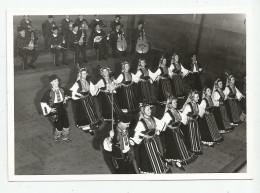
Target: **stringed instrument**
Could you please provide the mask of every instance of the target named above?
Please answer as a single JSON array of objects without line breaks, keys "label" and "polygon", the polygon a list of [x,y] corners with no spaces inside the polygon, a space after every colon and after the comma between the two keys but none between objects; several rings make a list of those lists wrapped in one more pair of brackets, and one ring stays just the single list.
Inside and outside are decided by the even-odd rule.
[{"label": "stringed instrument", "polygon": [[118,38],[117,41],[117,49],[120,51],[125,51],[127,48],[127,43],[123,33],[123,29],[121,35],[120,33]]},{"label": "stringed instrument", "polygon": [[142,54],[147,53],[149,51],[149,47],[148,42],[145,35],[144,29],[142,29],[141,35],[138,39],[136,45],[136,52]]},{"label": "stringed instrument", "polygon": [[28,45],[28,48],[29,50],[33,50],[34,48],[34,33],[31,33],[31,39]]}]

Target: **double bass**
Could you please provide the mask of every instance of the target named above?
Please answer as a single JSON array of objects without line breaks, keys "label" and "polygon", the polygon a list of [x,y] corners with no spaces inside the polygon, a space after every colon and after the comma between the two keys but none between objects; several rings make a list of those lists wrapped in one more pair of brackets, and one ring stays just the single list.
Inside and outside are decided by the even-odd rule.
[{"label": "double bass", "polygon": [[140,54],[143,54],[148,52],[149,51],[149,47],[148,42],[145,35],[144,29],[142,27],[141,35],[138,39],[136,45],[136,52]]},{"label": "double bass", "polygon": [[127,48],[127,44],[126,39],[125,39],[123,30],[120,31],[123,33],[119,34],[119,36],[117,40],[117,49],[120,51],[125,51]]}]

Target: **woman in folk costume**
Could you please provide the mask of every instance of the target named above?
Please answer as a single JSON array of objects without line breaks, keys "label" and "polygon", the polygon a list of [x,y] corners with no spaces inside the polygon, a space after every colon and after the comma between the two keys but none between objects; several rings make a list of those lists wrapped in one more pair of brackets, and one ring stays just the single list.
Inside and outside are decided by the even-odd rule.
[{"label": "woman in folk costume", "polygon": [[57,75],[51,75],[49,78],[50,86],[51,86],[49,90],[47,90],[41,100],[41,106],[43,111],[43,115],[48,116],[55,127],[54,136],[54,141],[57,142],[61,139],[60,138],[64,141],[69,142],[71,141],[69,137],[70,129],[70,127],[67,112],[64,106],[64,104],[66,104],[67,99],[71,97],[72,94],[71,91],[65,88],[59,86],[59,79]]},{"label": "woman in folk costume", "polygon": [[182,121],[188,119],[181,112],[177,110],[177,101],[178,99],[176,97],[170,96],[167,101],[167,102],[164,115],[162,119],[167,125],[167,127],[161,133],[162,136],[163,134],[164,140],[165,158],[167,162],[175,162],[175,166],[182,170],[184,170],[185,169],[181,166],[183,165],[187,165],[188,164],[197,158],[197,155],[193,153],[188,150],[184,141],[184,137],[180,127]]},{"label": "woman in folk costume", "polygon": [[136,75],[139,79],[138,86],[138,92],[140,95],[140,103],[147,103],[152,104],[157,102],[157,100],[155,94],[153,82],[154,76],[154,74],[146,67],[146,63],[144,59],[139,59],[138,63],[138,67]]},{"label": "woman in folk costume", "polygon": [[232,75],[228,75],[227,73],[227,78],[226,87],[224,91],[226,108],[227,108],[227,112],[232,125],[238,125],[238,124],[240,121],[241,110],[238,104],[238,100],[239,101],[244,97],[238,89],[236,88],[235,83],[235,77]]},{"label": "woman in folk costume", "polygon": [[122,86],[117,90],[117,96],[119,104],[123,112],[135,113],[139,111],[139,104],[138,97],[136,89],[136,83],[138,82],[139,78],[137,78],[134,74],[129,72],[130,68],[130,64],[126,61],[122,62],[122,72],[115,81]]},{"label": "woman in folk costume", "polygon": [[115,128],[110,131],[109,136],[110,137],[105,138],[104,142],[103,143],[104,149],[109,152],[111,152],[111,158],[112,164],[116,174],[134,174],[139,173],[139,171],[137,167],[132,146],[134,143],[130,141],[129,133],[128,130],[131,120],[129,117],[125,116],[120,116],[118,120]]},{"label": "woman in folk costume", "polygon": [[90,81],[88,73],[86,68],[81,68],[79,71],[77,80],[71,88],[72,94],[72,98],[73,98],[75,102],[76,112],[76,126],[86,132],[88,132],[92,135],[94,135],[93,129],[96,129],[101,122],[101,120],[98,116],[95,107],[94,108],[93,97],[92,97],[97,91],[97,90],[91,81]]},{"label": "woman in folk costume", "polygon": [[201,135],[199,130],[198,121],[198,117],[200,112],[201,112],[200,108],[198,104],[199,98],[199,92],[197,91],[191,91],[186,101],[183,106],[182,112],[184,116],[187,116],[187,120],[183,120],[184,125],[183,131],[185,138],[185,140],[187,144],[192,152],[198,154],[202,154]]},{"label": "woman in folk costume", "polygon": [[230,121],[227,112],[226,107],[224,103],[225,96],[222,87],[223,89],[223,81],[219,78],[215,81],[212,93],[212,98],[215,108],[213,112],[219,131],[219,133],[225,133],[229,132],[233,129],[230,123]]},{"label": "woman in folk costume", "polygon": [[132,139],[138,146],[138,153],[139,165],[140,173],[167,173],[171,172],[169,167],[167,166],[165,161],[162,155],[162,149],[159,137],[158,138],[159,132],[163,130],[166,125],[164,122],[159,120],[151,115],[152,113],[151,106],[146,104],[141,107],[139,120],[135,129],[135,133]]},{"label": "woman in folk costume", "polygon": [[100,99],[102,111],[102,116],[105,122],[106,121],[110,121],[112,116],[112,103],[113,105],[113,111],[116,118],[119,115],[123,114],[123,113],[119,106],[118,101],[115,94],[116,93],[116,89],[118,86],[113,76],[111,76],[111,72],[110,68],[106,67],[102,67],[104,68],[100,68],[100,72],[102,76],[102,78],[98,81],[96,85],[95,85],[97,89],[96,95],[98,94],[100,95]]},{"label": "woman in folk costume", "polygon": [[185,88],[185,84],[183,78],[189,74],[190,72],[182,66],[182,65],[179,61],[179,57],[178,55],[174,53],[172,56],[171,60],[171,64],[169,68],[169,74],[172,80],[171,82],[172,82],[173,89],[174,91],[176,96],[182,98],[180,97],[184,97],[187,93],[187,88]]},{"label": "woman in folk costume", "polygon": [[211,90],[209,87],[205,87],[203,90],[202,100],[200,104],[201,113],[200,114],[201,118],[199,118],[199,125],[201,136],[202,141],[203,145],[207,145],[208,146],[213,147],[215,143],[219,143],[223,141],[223,137],[219,133],[218,128],[216,123],[215,118],[213,114],[214,106],[211,96]]},{"label": "woman in folk costume", "polygon": [[168,68],[166,67],[167,61],[165,56],[163,55],[160,60],[159,65],[159,66],[158,70],[153,74],[157,77],[156,78],[158,84],[157,91],[157,101],[162,104],[165,104],[167,100],[168,97],[173,95],[172,87],[171,84],[171,80],[169,77]]}]

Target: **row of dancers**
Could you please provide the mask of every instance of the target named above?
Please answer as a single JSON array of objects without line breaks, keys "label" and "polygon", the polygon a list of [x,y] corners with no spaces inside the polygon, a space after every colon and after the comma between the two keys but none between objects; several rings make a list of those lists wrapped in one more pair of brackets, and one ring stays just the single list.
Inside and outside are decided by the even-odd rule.
[{"label": "row of dancers", "polygon": [[[43,114],[49,117],[55,125],[54,140],[59,142],[61,140],[70,142],[69,134],[70,128],[68,119],[64,104],[70,98],[74,99],[76,106],[76,126],[93,135],[95,131],[103,121],[108,121],[117,120],[117,125],[111,131],[109,137],[104,140],[104,149],[111,152],[111,159],[116,173],[164,173],[171,172],[169,165],[174,163],[179,168],[183,170],[183,165],[187,164],[196,159],[197,155],[202,154],[202,145],[213,146],[222,142],[223,138],[222,134],[232,131],[234,126],[241,122],[240,116],[245,113],[244,103],[240,103],[245,100],[245,96],[236,88],[234,76],[228,75],[225,89],[221,79],[216,79],[213,89],[206,87],[202,90],[202,99],[199,104],[200,92],[189,88],[198,87],[199,75],[201,71],[196,60],[191,63],[195,66],[191,71],[184,68],[179,61],[177,53],[172,55],[169,69],[166,65],[167,61],[165,55],[161,58],[157,70],[153,72],[147,68],[146,63],[144,59],[139,59],[138,68],[136,73],[130,73],[130,64],[126,61],[122,63],[122,72],[116,79],[108,67],[104,67],[100,68],[101,79],[95,84],[91,81],[86,68],[79,69],[78,77],[74,85],[69,89],[64,88],[59,86],[59,80],[57,76],[53,75],[49,77],[51,87],[44,95],[41,101],[41,105],[43,110]],[[128,128],[131,121],[126,114],[140,112],[139,121],[135,127],[133,136],[129,135]],[[162,118],[152,116],[151,105],[156,105],[165,106],[165,112]],[[93,101],[93,96],[98,96],[102,111],[102,118],[99,117]],[[186,78],[192,79],[193,85],[186,86]],[[180,102],[184,105],[178,106]],[[181,102],[187,100],[184,104]]]}]

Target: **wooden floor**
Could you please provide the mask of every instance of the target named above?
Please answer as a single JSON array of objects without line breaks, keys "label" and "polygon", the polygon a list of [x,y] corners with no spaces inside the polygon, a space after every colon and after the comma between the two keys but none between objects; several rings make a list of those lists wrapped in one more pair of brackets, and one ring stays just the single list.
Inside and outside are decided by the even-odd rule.
[{"label": "wooden floor", "polygon": [[[48,76],[52,74],[56,74],[62,79],[62,86],[70,87],[77,76],[77,69],[72,64],[68,66],[54,67],[49,63],[43,62],[37,65],[37,69],[24,72],[21,70],[19,65],[15,65],[14,89],[15,137],[15,175],[36,175],[47,174],[51,175],[66,174],[107,174],[111,173],[107,163],[108,155],[102,148],[103,139],[108,136],[110,125],[105,123],[99,129],[94,137],[81,131],[75,127],[74,119],[71,102],[68,103],[67,107],[71,128],[71,143],[55,143],[52,138],[52,129],[49,122],[41,113],[40,104],[40,100],[43,94],[48,88]],[[237,126],[233,132],[224,135],[224,142],[212,148],[207,147],[203,147],[203,155],[199,156],[197,160],[185,167],[185,173],[191,173],[234,172],[246,162],[246,122],[241,125]],[[86,65],[92,75],[98,73],[96,66],[98,64],[94,59]],[[114,69],[116,64],[114,60],[111,59],[101,65],[107,65]],[[182,172],[173,166],[172,171],[176,174]],[[48,58],[48,56],[42,56],[42,58]]]}]

